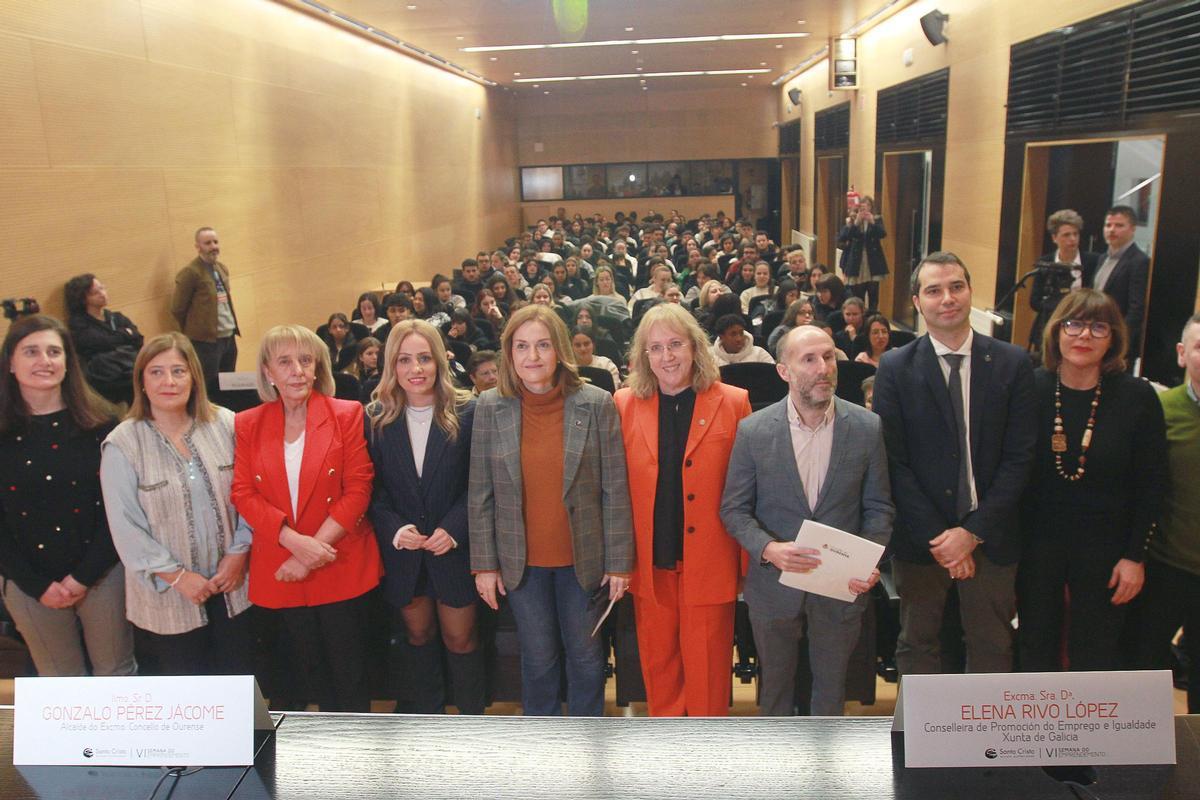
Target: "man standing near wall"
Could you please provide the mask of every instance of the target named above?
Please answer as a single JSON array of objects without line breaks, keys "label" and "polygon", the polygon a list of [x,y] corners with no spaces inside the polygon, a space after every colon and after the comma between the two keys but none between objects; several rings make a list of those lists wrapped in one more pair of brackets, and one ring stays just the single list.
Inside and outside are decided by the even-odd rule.
[{"label": "man standing near wall", "polygon": [[1100,262],[1090,286],[1112,297],[1124,316],[1129,332],[1128,363],[1132,366],[1141,355],[1141,342],[1150,265],[1149,257],[1133,242],[1138,222],[1136,212],[1130,206],[1114,206],[1105,214],[1104,237],[1108,247],[1107,252],[1100,255]]},{"label": "man standing near wall", "polygon": [[236,370],[237,352],[235,335],[240,335],[230,293],[228,268],[217,259],[220,253],[218,234],[212,227],[201,227],[196,231],[194,239],[197,257],[177,273],[171,311],[182,333],[191,340],[202,366],[206,382],[210,384],[215,381],[218,373]]},{"label": "man standing near wall", "polygon": [[1011,671],[1016,569],[1019,557],[1018,504],[1032,467],[1037,434],[1036,396],[1031,361],[1021,348],[972,332],[969,319],[972,302],[970,276],[959,258],[950,252],[928,254],[912,275],[913,303],[928,327],[928,334],[882,356],[874,385],[873,410],[882,418],[897,516],[892,542],[896,583],[901,600],[901,631],[897,646],[897,663],[901,674],[942,673],[939,637],[947,595],[953,582],[957,583],[969,672],[1006,672]]}]

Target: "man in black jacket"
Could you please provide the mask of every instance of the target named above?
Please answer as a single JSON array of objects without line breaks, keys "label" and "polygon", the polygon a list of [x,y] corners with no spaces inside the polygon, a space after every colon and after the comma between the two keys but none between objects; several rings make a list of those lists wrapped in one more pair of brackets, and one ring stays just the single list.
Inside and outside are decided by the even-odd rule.
[{"label": "man in black jacket", "polygon": [[882,356],[874,387],[873,409],[882,418],[897,516],[890,547],[901,604],[901,631],[897,647],[897,664],[902,675],[942,672],[939,637],[946,598],[953,582],[957,582],[969,672],[1008,672],[1012,665],[1012,619],[1015,609],[1015,579],[1019,550],[1017,506],[1031,470],[1037,434],[1036,396],[1030,359],[1020,348],[973,332],[969,323],[972,298],[969,273],[953,253],[930,253],[912,275],[914,306],[925,319],[929,334]]},{"label": "man in black jacket", "polygon": [[1104,236],[1108,246],[1107,251],[1099,256],[1099,265],[1089,285],[1109,295],[1114,299],[1124,316],[1129,332],[1128,360],[1130,365],[1141,356],[1141,341],[1145,315],[1146,298],[1150,267],[1149,258],[1133,241],[1138,222],[1136,212],[1130,206],[1114,206],[1105,215]]}]

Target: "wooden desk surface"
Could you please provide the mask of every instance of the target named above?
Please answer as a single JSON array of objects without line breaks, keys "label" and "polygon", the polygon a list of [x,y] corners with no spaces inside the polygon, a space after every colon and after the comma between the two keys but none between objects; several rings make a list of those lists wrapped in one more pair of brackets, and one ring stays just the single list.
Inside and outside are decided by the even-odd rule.
[{"label": "wooden desk surface", "polygon": [[[488,800],[507,798],[729,798],[738,797],[836,800],[871,798],[965,798],[969,800],[1071,798],[1069,790],[1036,768],[904,770],[900,749],[893,752],[890,718],[690,719],[608,718],[598,719],[480,718],[288,713],[252,769],[208,769],[180,780],[170,798],[311,798],[321,800],[418,797],[423,799]],[[158,770],[129,768],[8,767],[0,784],[0,800],[32,798],[145,798],[160,774]],[[1174,767],[1100,767],[1091,791],[1099,798],[1195,798],[1200,796],[1200,716],[1175,718],[1179,764]],[[0,747],[11,748],[12,709],[0,709]]]}]

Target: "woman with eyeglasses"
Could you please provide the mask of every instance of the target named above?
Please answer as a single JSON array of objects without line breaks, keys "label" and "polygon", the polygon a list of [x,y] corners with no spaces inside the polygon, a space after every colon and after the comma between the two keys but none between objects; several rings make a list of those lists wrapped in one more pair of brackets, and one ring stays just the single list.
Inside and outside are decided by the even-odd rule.
[{"label": "woman with eyeglasses", "polygon": [[[1023,671],[1108,670],[1123,667],[1117,645],[1129,605],[1143,588],[1145,553],[1162,511],[1168,479],[1164,414],[1152,386],[1124,372],[1128,332],[1120,311],[1109,295],[1083,288],[1066,295],[1050,317],[1043,334],[1043,367],[1036,372],[1039,424],[1034,470],[1022,504],[1023,548],[1018,574],[1019,655]],[[1067,664],[1061,658],[1064,629],[1064,589],[1069,591],[1070,613],[1066,636]]]},{"label": "woman with eyeglasses", "polygon": [[730,693],[730,657],[742,551],[722,523],[718,512],[738,421],[752,413],[747,391],[720,383],[718,368],[704,332],[686,309],[664,303],[648,310],[633,337],[629,386],[618,391],[615,398],[621,417],[634,522],[635,572],[632,581],[640,656],[651,716],[725,716],[728,712]]}]

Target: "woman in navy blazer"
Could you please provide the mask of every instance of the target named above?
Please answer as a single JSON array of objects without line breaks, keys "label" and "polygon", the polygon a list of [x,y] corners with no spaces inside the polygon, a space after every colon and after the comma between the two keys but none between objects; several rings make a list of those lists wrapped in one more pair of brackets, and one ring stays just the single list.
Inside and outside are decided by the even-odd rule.
[{"label": "woman in navy blazer", "polygon": [[[419,713],[442,713],[445,699],[441,646],[446,648],[454,703],[463,714],[484,713],[484,669],[476,629],[476,590],[469,566],[466,500],[474,403],[469,394],[453,388],[441,333],[424,320],[407,320],[397,324],[388,337],[377,400],[369,406],[366,435],[376,474],[370,512],[385,565],[384,593],[391,604],[400,611],[407,634],[404,663],[410,700],[403,710]],[[434,637],[440,626],[441,643]]]}]

